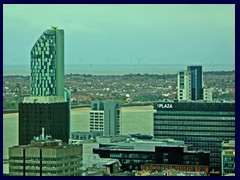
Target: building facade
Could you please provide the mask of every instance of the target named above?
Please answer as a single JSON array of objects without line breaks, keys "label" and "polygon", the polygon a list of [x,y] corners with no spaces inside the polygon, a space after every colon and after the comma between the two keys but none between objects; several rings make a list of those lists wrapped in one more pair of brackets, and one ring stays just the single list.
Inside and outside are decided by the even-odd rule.
[{"label": "building facade", "polygon": [[203,100],[205,101],[212,102],[213,100],[212,96],[213,90],[212,88],[204,88],[203,91]]},{"label": "building facade", "polygon": [[[147,175],[151,175],[156,176],[156,175],[160,173],[161,176],[208,176],[210,175],[209,170],[209,166],[199,165],[187,165],[169,164],[145,164],[141,166],[141,171],[137,173],[138,176]],[[156,173],[157,171],[157,174]]]},{"label": "building facade", "polygon": [[199,153],[194,151],[188,151],[187,146],[182,143],[184,142],[176,141],[162,141],[145,141],[139,142],[133,143],[135,142],[124,143],[117,143],[118,145],[107,147],[95,149],[94,148],[93,152],[98,154],[102,158],[114,158],[119,159],[120,163],[122,164],[122,168],[124,171],[141,170],[141,166],[144,164],[169,164],[195,166],[205,166],[209,167],[209,152],[203,152]]},{"label": "building facade", "polygon": [[49,29],[43,32],[43,33],[36,42],[33,47],[30,53],[31,57],[31,64],[30,87],[30,92],[31,96],[60,96],[64,97],[64,31],[61,29],[52,28],[54,29]]},{"label": "building facade", "polygon": [[103,101],[93,101],[91,105],[90,118],[90,131],[102,131],[103,133],[103,135],[117,135],[122,133],[121,106],[120,108],[119,104],[112,100],[107,100]]},{"label": "building facade", "polygon": [[180,101],[199,100],[203,100],[203,77],[202,66],[189,66],[188,65],[187,70],[178,72],[178,86],[177,84],[178,90],[178,100]]},{"label": "building facade", "polygon": [[235,103],[216,103],[194,102],[157,102],[153,104],[156,111],[154,114],[154,138],[173,138],[177,140],[181,140],[190,146],[190,150],[198,151],[199,150],[210,151],[210,170],[220,171],[221,161],[221,144],[223,140],[235,138]]},{"label": "building facade", "polygon": [[191,100],[191,72],[189,71],[181,71],[179,72],[178,73],[178,86],[177,84],[178,90],[178,99],[179,101],[184,100]]},{"label": "building facade", "polygon": [[25,97],[23,102],[19,104],[19,145],[26,145],[30,143],[34,136],[38,136],[41,132],[42,128],[45,128],[45,132],[48,134],[51,134],[54,139],[61,139],[64,143],[68,143],[70,131],[69,122],[70,115],[69,112],[69,103],[64,101],[62,97],[55,96],[51,96],[41,97],[37,96],[35,97]]},{"label": "building facade", "polygon": [[235,140],[229,140],[231,141],[222,142],[221,160],[221,175],[223,176],[231,174],[234,174],[235,176]]},{"label": "building facade", "polygon": [[202,100],[203,98],[203,77],[202,66],[189,66],[188,65],[187,70],[191,72],[191,100]]},{"label": "building facade", "polygon": [[65,146],[61,145],[60,141],[48,140],[44,140],[36,140],[32,141],[30,145],[15,146],[9,148],[9,175],[12,176],[82,176],[82,145],[74,146]]}]

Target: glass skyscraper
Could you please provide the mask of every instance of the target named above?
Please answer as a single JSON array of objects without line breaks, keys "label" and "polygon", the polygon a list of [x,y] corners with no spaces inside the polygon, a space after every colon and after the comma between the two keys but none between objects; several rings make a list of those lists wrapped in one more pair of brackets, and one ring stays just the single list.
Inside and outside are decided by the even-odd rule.
[{"label": "glass skyscraper", "polygon": [[71,96],[70,91],[64,88],[64,30],[53,27],[43,32],[43,33],[38,39],[31,50],[31,65],[30,88],[31,97],[25,97],[23,102],[19,104],[19,145],[29,144],[32,138],[40,133],[41,128],[45,128],[46,132],[55,138],[60,139],[67,144],[70,134],[70,100]]},{"label": "glass skyscraper", "polygon": [[191,75],[191,100],[202,100],[203,98],[203,79],[202,66],[188,66],[187,70],[190,71]]},{"label": "glass skyscraper", "polygon": [[31,51],[31,69],[30,88],[30,92],[31,96],[60,96],[64,97],[64,31],[61,29],[52,28],[54,29],[49,29],[43,32],[43,33],[36,42],[33,47]]}]

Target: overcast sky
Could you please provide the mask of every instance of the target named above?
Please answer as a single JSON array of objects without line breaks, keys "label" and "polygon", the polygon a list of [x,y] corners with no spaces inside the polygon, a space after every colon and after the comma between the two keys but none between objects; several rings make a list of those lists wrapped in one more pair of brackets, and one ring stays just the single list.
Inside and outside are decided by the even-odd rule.
[{"label": "overcast sky", "polygon": [[83,5],[15,5],[5,4],[3,7],[3,23],[4,47],[3,52],[4,58],[3,65],[30,65],[30,50],[40,35],[47,29],[53,25],[65,30],[65,64],[160,64],[235,64],[235,5],[166,5],[162,4],[156,5]]}]

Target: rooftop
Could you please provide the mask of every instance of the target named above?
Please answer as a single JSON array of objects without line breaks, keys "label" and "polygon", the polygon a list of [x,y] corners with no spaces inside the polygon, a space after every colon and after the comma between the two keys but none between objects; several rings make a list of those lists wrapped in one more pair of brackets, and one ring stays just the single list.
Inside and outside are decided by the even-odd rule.
[{"label": "rooftop", "polygon": [[99,148],[105,150],[130,151],[149,151],[154,152],[156,146],[167,147],[184,147],[184,149],[187,149],[187,145],[183,142],[185,141],[180,141],[172,139],[158,139],[146,140],[142,140],[131,138],[127,139],[127,141],[123,141],[115,143],[102,143],[108,147]]},{"label": "rooftop", "polygon": [[63,97],[59,96],[32,96],[30,97],[25,97],[23,101],[23,103],[51,103],[64,102],[64,101]]},{"label": "rooftop", "polygon": [[222,148],[235,148],[235,140],[229,140],[228,142],[226,141],[222,142]]}]

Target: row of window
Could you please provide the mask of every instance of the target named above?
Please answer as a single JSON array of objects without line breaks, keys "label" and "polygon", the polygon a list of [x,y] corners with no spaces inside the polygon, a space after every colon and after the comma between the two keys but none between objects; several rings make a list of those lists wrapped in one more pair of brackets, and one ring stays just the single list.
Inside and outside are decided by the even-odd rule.
[{"label": "row of window", "polygon": [[110,158],[128,158],[132,159],[130,158],[143,159],[151,159],[155,157],[155,155],[153,154],[134,154],[132,153],[128,154],[122,153],[118,153],[116,154],[110,154]]},{"label": "row of window", "polygon": [[133,159],[135,160],[131,159],[125,159],[121,161],[121,163],[126,164],[132,164],[136,163],[140,164],[151,163],[154,161],[150,160],[145,160]]},{"label": "row of window", "polygon": [[168,120],[172,121],[176,120],[187,121],[193,121],[193,122],[197,120],[204,121],[211,121],[209,120],[216,121],[226,121],[235,120],[235,117],[223,117],[219,116],[215,117],[211,116],[190,116],[192,117],[186,116],[169,116],[155,115],[154,118],[155,121],[160,121],[158,120],[165,121],[170,121]]},{"label": "row of window", "polygon": [[200,127],[194,126],[177,126],[173,125],[171,126],[155,125],[154,128],[160,130],[171,130],[184,131],[188,131],[205,132],[235,132],[235,128],[233,127],[211,127],[205,126],[207,127],[198,126]]},{"label": "row of window", "polygon": [[183,135],[190,136],[201,136],[205,137],[203,136],[210,137],[208,136],[215,137],[230,137],[234,138],[235,137],[235,133],[229,132],[225,131],[227,132],[220,132],[222,133],[216,132],[203,131],[201,132],[191,131],[180,130],[176,131],[170,130],[164,130],[156,128],[154,128],[154,137],[161,137],[163,135],[174,136],[178,135],[176,136],[185,136]]},{"label": "row of window", "polygon": [[154,125],[159,125],[157,124],[166,125],[187,126],[235,126],[235,122],[234,120],[228,121],[222,121],[218,122],[214,121],[190,121],[192,122],[181,120],[182,121],[175,120],[177,121],[167,121],[163,120],[165,121],[154,121]]},{"label": "row of window", "polygon": [[208,111],[210,112],[206,111],[186,111],[174,112],[170,112],[172,113],[165,111],[167,112],[162,111],[160,112],[156,111],[158,112],[154,113],[154,116],[163,116],[170,117],[168,116],[173,117],[180,117],[185,116],[187,117],[192,116],[194,119],[195,115],[197,118],[198,116],[203,117],[231,117],[235,118],[235,112],[230,111],[228,112],[221,112],[217,111],[215,112]]},{"label": "row of window", "polygon": [[[82,158],[82,155],[75,155],[71,156],[54,158],[48,158],[44,157],[43,156],[42,161],[62,161],[70,159],[81,158]],[[40,157],[25,157],[25,161],[26,160],[31,161],[40,161]],[[10,155],[9,160],[23,160],[24,158],[22,157],[15,156],[11,156]]]},{"label": "row of window", "polygon": [[[61,164],[42,164],[42,168],[44,169],[45,168],[54,168],[65,167],[70,165],[71,167],[71,165],[80,164],[83,162],[81,161],[77,161],[79,162],[73,162]],[[31,167],[29,168],[40,168],[40,163],[25,163],[25,167],[27,168]],[[16,166],[17,167],[23,167],[23,163],[9,163],[9,166],[12,167]]]},{"label": "row of window", "polygon": [[231,163],[224,163],[223,165],[224,169],[230,169],[235,168],[235,164]]},{"label": "row of window", "polygon": [[231,156],[233,157],[223,157],[223,162],[235,162],[235,156]]},{"label": "row of window", "polygon": [[93,122],[95,121],[90,121],[90,124],[104,124],[103,121],[97,121]]},{"label": "row of window", "polygon": [[[201,136],[197,136],[186,134],[187,135],[183,134],[177,134],[179,135],[171,134],[169,136],[169,132],[168,134],[162,134],[161,137],[168,137],[178,140],[180,139],[184,141],[189,141],[187,142],[191,141],[195,142],[199,141],[202,142],[206,141],[204,142],[220,143],[220,144],[226,139],[233,139],[236,137],[234,136],[229,137],[224,134],[222,135],[224,136],[217,137],[211,136],[208,134],[201,134]],[[158,132],[157,134],[154,136],[158,136]]]},{"label": "row of window", "polygon": [[23,173],[23,169],[12,169],[10,166],[9,168],[9,172],[11,173],[16,172]]},{"label": "row of window", "polygon": [[223,169],[223,174],[235,173],[235,168],[233,169]]}]

